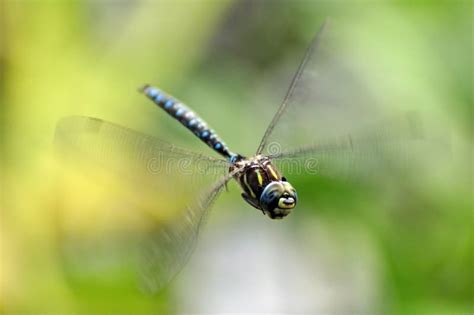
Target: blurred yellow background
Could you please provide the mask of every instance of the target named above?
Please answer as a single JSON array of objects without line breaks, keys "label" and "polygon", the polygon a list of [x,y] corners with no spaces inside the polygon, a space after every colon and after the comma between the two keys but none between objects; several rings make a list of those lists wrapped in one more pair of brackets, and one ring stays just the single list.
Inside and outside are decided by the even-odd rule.
[{"label": "blurred yellow background", "polygon": [[[472,312],[472,120],[472,3],[468,1],[190,1],[27,1],[3,0],[0,4],[0,73],[1,187],[2,191],[0,233],[0,314],[80,314],[301,313],[465,314]],[[326,16],[355,25],[353,41],[359,42],[367,58],[373,58],[392,71],[386,75],[367,70],[394,94],[386,96],[401,108],[418,108],[434,112],[441,126],[450,125],[457,158],[454,166],[436,165],[436,157],[426,157],[439,181],[381,194],[342,182],[303,176],[295,182],[315,211],[301,211],[300,217],[276,226],[242,203],[236,185],[217,202],[201,245],[189,266],[165,292],[155,297],[138,292],[128,261],[117,267],[114,260],[126,261],[127,252],[116,257],[102,256],[88,266],[96,271],[89,274],[64,259],[59,245],[76,233],[89,235],[84,252],[115,231],[145,227],[140,218],[95,213],[98,207],[105,208],[113,197],[125,195],[129,186],[122,186],[109,178],[92,186],[79,176],[64,179],[54,157],[52,145],[56,122],[68,114],[97,117],[150,134],[209,155],[208,149],[138,93],[136,88],[148,82],[178,97],[197,110],[237,152],[254,152],[268,120],[283,96],[304,49]],[[153,206],[153,197],[174,205],[172,192],[150,194],[152,200],[134,200]],[[238,268],[245,260],[261,267]],[[280,261],[282,269],[270,270],[274,260]],[[384,42],[373,41],[384,33]],[[66,187],[64,181],[75,183]]]}]

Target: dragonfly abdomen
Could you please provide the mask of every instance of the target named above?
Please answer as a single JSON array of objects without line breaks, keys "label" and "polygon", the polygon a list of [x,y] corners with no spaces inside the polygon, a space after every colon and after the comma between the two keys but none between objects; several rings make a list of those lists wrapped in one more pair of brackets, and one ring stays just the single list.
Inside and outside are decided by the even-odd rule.
[{"label": "dragonfly abdomen", "polygon": [[157,105],[178,121],[210,147],[220,154],[227,158],[236,155],[229,151],[228,147],[216,133],[213,129],[211,129],[205,121],[192,110],[178,100],[158,89],[147,84],[142,90],[148,98],[152,100]]}]

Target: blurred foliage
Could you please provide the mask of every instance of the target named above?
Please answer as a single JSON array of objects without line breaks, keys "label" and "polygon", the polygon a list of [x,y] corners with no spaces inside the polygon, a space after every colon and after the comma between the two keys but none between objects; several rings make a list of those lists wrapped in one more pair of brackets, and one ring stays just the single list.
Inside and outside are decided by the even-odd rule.
[{"label": "blurred foliage", "polygon": [[[393,88],[393,102],[402,108],[419,108],[438,113],[440,124],[453,125],[452,140],[462,144],[456,166],[432,165],[434,177],[428,181],[408,180],[401,184],[388,181],[384,187],[356,186],[336,180],[303,176],[293,181],[305,199],[307,210],[288,223],[302,233],[314,217],[332,227],[361,226],[374,242],[382,269],[373,271],[382,281],[379,299],[373,309],[385,314],[456,314],[472,312],[472,254],[473,250],[472,215],[472,3],[468,1],[224,1],[25,1],[5,0],[0,3],[0,75],[1,185],[2,193],[0,231],[1,264],[0,293],[0,314],[173,314],[180,303],[170,288],[158,296],[146,296],[137,290],[134,275],[128,267],[127,255],[106,258],[122,262],[117,268],[95,266],[103,278],[97,279],[74,270],[75,264],[65,262],[58,248],[63,235],[58,227],[58,219],[65,204],[73,205],[76,217],[65,218],[76,224],[82,218],[84,226],[93,230],[96,218],[87,214],[94,207],[124,193],[121,189],[107,193],[76,180],[72,187],[63,187],[51,147],[56,122],[66,115],[85,115],[103,118],[205,153],[205,147],[135,91],[142,83],[153,83],[198,109],[235,151],[249,153],[256,147],[270,117],[283,96],[308,42],[326,16],[355,25],[353,38],[380,60],[392,72],[372,74],[389,85],[405,82]],[[392,36],[379,45],[370,38],[382,30]],[[224,197],[223,203],[244,205],[237,197]],[[127,225],[128,217],[108,224]],[[230,194],[238,195],[233,185]],[[221,216],[233,216],[221,210]],[[89,199],[95,192],[98,200]]]}]

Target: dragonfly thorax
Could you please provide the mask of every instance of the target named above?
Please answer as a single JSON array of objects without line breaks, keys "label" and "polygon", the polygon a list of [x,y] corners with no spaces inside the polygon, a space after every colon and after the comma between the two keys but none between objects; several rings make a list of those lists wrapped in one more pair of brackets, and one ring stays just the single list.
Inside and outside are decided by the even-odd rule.
[{"label": "dragonfly thorax", "polygon": [[236,156],[230,170],[241,169],[234,177],[241,187],[243,191],[242,196],[244,200],[254,207],[260,210],[273,219],[280,219],[288,215],[295,206],[297,201],[297,195],[295,190],[291,184],[287,182],[280,172],[272,163],[268,157],[260,155],[250,158],[245,158],[241,156]]}]

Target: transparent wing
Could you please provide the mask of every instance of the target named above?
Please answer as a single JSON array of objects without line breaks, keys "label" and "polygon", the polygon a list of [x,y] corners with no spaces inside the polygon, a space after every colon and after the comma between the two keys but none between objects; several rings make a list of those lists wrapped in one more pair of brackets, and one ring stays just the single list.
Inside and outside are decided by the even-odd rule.
[{"label": "transparent wing", "polygon": [[174,276],[179,273],[187,262],[195,248],[199,232],[207,217],[208,212],[216,198],[235,173],[241,170],[236,170],[217,181],[215,185],[193,206],[187,208],[181,220],[151,231],[143,245],[143,262],[140,270],[142,282],[142,288],[148,292],[157,292],[164,286],[171,281]]},{"label": "transparent wing", "polygon": [[[154,137],[140,133],[118,125],[95,118],[76,116],[72,116],[62,119],[58,124],[55,135],[55,147],[63,156],[68,155],[77,159],[85,159],[109,168],[116,167],[121,173],[131,175],[143,175],[161,177],[170,173],[173,167],[177,167],[179,172],[172,175],[190,175],[194,177],[201,175],[220,175],[225,174],[224,170],[228,170],[228,164],[225,160],[208,157],[174,145]],[[125,169],[123,163],[127,163]],[[193,170],[193,164],[197,166]]]},{"label": "transparent wing", "polygon": [[320,174],[351,176],[357,173],[367,175],[370,169],[379,171],[388,159],[395,163],[407,158],[417,150],[421,134],[418,132],[424,119],[420,113],[408,114],[397,112],[388,106],[381,86],[378,82],[367,77],[365,69],[370,69],[371,61],[354,58],[357,43],[345,40],[343,31],[331,23],[325,22],[311,44],[291,83],[287,94],[268,127],[257,151],[281,160],[283,164],[289,166],[290,158],[297,159],[304,164],[299,165],[301,172],[304,167],[315,168],[314,172]]},{"label": "transparent wing", "polygon": [[305,74],[310,71],[306,66],[313,64],[314,55],[318,50],[323,36],[324,36],[328,22],[326,19],[320,29],[311,43],[291,82],[288,91],[269,125],[266,130],[258,148],[256,154],[260,154],[268,145],[268,143],[271,139],[275,128],[280,121],[281,117],[285,114],[295,98],[295,94],[299,93],[302,85],[300,81],[304,82],[306,79]]},{"label": "transparent wing", "polygon": [[396,120],[393,116],[390,122],[369,128],[369,133],[357,133],[340,136],[319,141],[315,141],[311,144],[283,152],[274,143],[269,149],[275,151],[270,156],[284,173],[289,175],[314,174],[343,179],[360,178],[374,179],[379,176],[383,177],[390,173],[404,174],[403,170],[407,171],[417,163],[420,162],[419,157],[434,149],[433,143],[424,134],[423,126],[414,113],[408,113]]},{"label": "transparent wing", "polygon": [[[143,277],[141,286],[150,291],[158,291],[185,265],[194,247],[199,229],[213,201],[230,178],[226,161],[207,157],[175,146],[166,142],[102,120],[86,117],[68,117],[59,122],[55,137],[55,146],[63,163],[60,172],[58,190],[58,219],[59,243],[66,267],[71,277],[83,281],[84,276],[94,282],[106,283],[112,279],[121,279],[125,273],[134,274],[138,271]],[[118,269],[121,275],[113,275]]]}]

